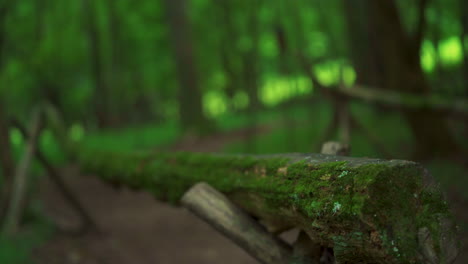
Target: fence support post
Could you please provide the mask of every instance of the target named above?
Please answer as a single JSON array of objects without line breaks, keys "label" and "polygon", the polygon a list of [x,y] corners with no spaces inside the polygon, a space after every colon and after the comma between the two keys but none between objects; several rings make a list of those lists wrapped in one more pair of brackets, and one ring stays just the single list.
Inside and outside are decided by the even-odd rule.
[{"label": "fence support post", "polygon": [[181,204],[230,239],[260,262],[267,264],[284,264],[290,261],[292,256],[291,247],[283,241],[277,238],[272,234],[268,233],[264,227],[235,205],[226,197],[206,183],[201,182],[195,185],[185,193],[181,200]]}]

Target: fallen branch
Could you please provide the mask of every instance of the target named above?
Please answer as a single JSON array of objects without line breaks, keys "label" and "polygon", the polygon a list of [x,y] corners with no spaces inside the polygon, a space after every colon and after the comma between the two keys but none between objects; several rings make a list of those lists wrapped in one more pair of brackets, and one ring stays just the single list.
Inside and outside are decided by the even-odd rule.
[{"label": "fallen branch", "polygon": [[367,87],[358,85],[350,87],[341,86],[333,88],[324,88],[320,90],[325,94],[335,96],[347,97],[351,99],[358,99],[367,102],[385,105],[396,109],[428,111],[441,114],[448,115],[465,119],[468,119],[468,101],[463,99],[445,98],[437,96],[429,95],[428,96],[405,93],[388,90]]},{"label": "fallen branch", "polygon": [[316,77],[313,71],[313,65],[310,60],[303,54],[298,54],[297,56],[305,73],[311,81],[315,92],[320,95],[331,97],[335,100],[342,98],[357,99],[362,101],[391,107],[397,110],[408,110],[427,111],[461,119],[468,120],[468,100],[456,98],[446,98],[432,94],[428,95],[419,95],[390,90],[380,89],[377,87],[368,87],[360,85],[346,86],[342,85],[338,85],[327,87],[321,84]]},{"label": "fallen branch", "polygon": [[291,259],[291,248],[284,242],[278,239],[266,231],[265,228],[232,203],[224,195],[205,183],[198,183],[187,191],[181,199],[182,204],[196,215],[204,220],[214,228],[225,235],[259,261],[266,264],[281,264],[288,263]]},{"label": "fallen branch", "polygon": [[[84,232],[89,229],[95,230],[99,230],[98,226],[91,216],[86,210],[70,188],[66,184],[62,179],[59,172],[50,164],[45,156],[40,149],[36,149],[36,156],[38,160],[47,172],[47,174],[51,180],[71,207],[77,212],[80,217],[82,221],[81,227],[74,233],[79,234]],[[25,139],[29,139],[30,135],[21,123],[16,120],[12,121],[12,125],[18,129]]]},{"label": "fallen branch", "polygon": [[28,187],[29,173],[30,165],[37,147],[37,142],[41,127],[42,121],[42,114],[40,108],[33,112],[30,129],[31,136],[28,141],[23,155],[16,169],[13,181],[11,196],[5,217],[4,224],[2,228],[2,234],[9,235],[16,233],[19,227],[20,220],[22,219],[24,205]]}]

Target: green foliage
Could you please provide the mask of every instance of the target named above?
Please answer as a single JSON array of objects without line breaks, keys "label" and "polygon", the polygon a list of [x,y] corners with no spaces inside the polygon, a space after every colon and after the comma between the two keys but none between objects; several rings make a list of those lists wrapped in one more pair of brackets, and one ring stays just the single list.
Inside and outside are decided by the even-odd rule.
[{"label": "green foliage", "polygon": [[125,152],[135,150],[150,150],[159,146],[167,146],[175,142],[175,140],[179,138],[181,134],[181,130],[177,123],[172,122],[170,123],[166,123],[162,125],[151,125],[135,127],[131,127],[117,131],[100,131],[94,134],[86,135],[86,140],[83,144],[88,147],[92,147],[110,151]]},{"label": "green foliage", "polygon": [[[136,4],[131,0],[92,1],[91,10],[86,10],[81,0],[66,2],[53,0],[44,5],[34,0],[11,2],[5,21],[7,46],[0,72],[1,92],[12,111],[22,116],[26,116],[32,103],[38,100],[54,98],[60,105],[67,119],[71,122],[94,119],[87,117],[92,113],[90,105],[95,103],[96,88],[92,76],[92,59],[89,51],[91,43],[88,30],[88,17],[95,17],[101,52],[101,70],[108,87],[109,110],[122,119],[137,119],[138,113],[135,106],[141,104],[142,97],[148,101],[150,116],[158,116],[164,119],[177,119],[177,75],[172,54],[165,8],[162,2],[142,1]],[[193,30],[194,48],[200,84],[204,95],[205,115],[211,118],[218,118],[223,114],[244,109],[250,98],[240,100],[245,103],[235,103],[234,94],[245,94],[246,89],[243,60],[249,50],[258,44],[258,52],[256,56],[258,85],[263,105],[272,106],[286,98],[302,96],[312,90],[304,76],[304,71],[297,58],[298,52],[317,60],[314,73],[320,82],[327,85],[339,83],[340,77],[340,68],[344,67],[344,83],[352,84],[356,77],[346,55],[347,35],[341,1],[299,1],[286,3],[281,1],[224,1],[200,0],[188,2],[187,11]],[[459,2],[452,0],[431,2],[426,11],[428,28],[421,55],[421,62],[425,71],[432,74],[437,67],[450,67],[452,72],[459,71],[464,57]],[[416,4],[398,0],[403,24],[411,33],[415,30],[418,16]],[[279,27],[283,30],[286,47],[280,47],[278,32]],[[257,26],[258,38],[251,31],[253,26]],[[231,107],[236,104],[243,106]]]},{"label": "green foliage", "polygon": [[[185,134],[180,123],[180,95],[184,90],[179,87],[179,75],[164,1],[90,0],[89,8],[80,0],[50,0],[43,2],[36,0],[2,1],[0,5],[8,5],[8,10],[0,22],[5,27],[1,30],[0,104],[9,117],[26,121],[32,108],[40,102],[47,100],[59,108],[68,130],[66,136],[84,147],[120,153],[136,150],[145,151],[168,146]],[[353,84],[360,79],[352,65],[352,49],[342,0],[285,1],[275,0],[186,0],[186,9],[192,40],[184,45],[193,52],[194,81],[200,89],[203,114],[219,132],[226,132],[256,126],[271,127],[268,131],[244,143],[236,141],[224,147],[224,152],[235,153],[248,151],[253,154],[303,152],[317,152],[319,141],[339,138],[321,138],[332,118],[332,106],[329,101],[295,104],[296,100],[316,94],[318,88],[313,86],[309,73],[323,85]],[[468,38],[461,22],[463,0],[430,1],[425,11],[427,23],[420,53],[421,65],[434,92],[466,96],[465,60],[468,53]],[[351,111],[365,129],[381,141],[381,145],[395,158],[411,158],[415,139],[400,113],[388,113],[360,103],[351,103]],[[380,157],[384,156],[365,132],[353,130],[350,143],[352,156]],[[459,189],[463,189],[463,169],[438,160],[429,166],[446,187],[456,182]],[[40,139],[40,148],[55,165],[62,165],[66,156],[49,129],[44,130]],[[416,2],[399,0],[398,10],[407,35],[417,30],[418,12]],[[14,128],[11,137],[15,161],[24,150],[24,140]],[[176,191],[168,197],[174,201],[191,182],[182,182],[175,177],[167,184]],[[242,174],[237,171],[238,178],[225,178],[216,185],[223,190],[245,183]],[[153,163],[153,168],[172,175],[186,175],[189,169],[172,170],[163,164]],[[99,105],[103,107],[109,125],[104,129],[96,131]],[[327,201],[328,209],[334,209],[336,214],[348,208],[341,200]],[[215,181],[222,169],[206,166],[202,172],[209,179]],[[299,185],[291,197],[293,203],[301,203],[304,185]],[[113,164],[124,171],[135,169],[135,165],[116,158],[121,164]],[[347,180],[355,172],[335,169],[339,180]],[[466,126],[456,124],[458,140],[464,143]],[[310,212],[321,213],[313,210],[324,203],[316,202],[302,205]],[[178,156],[179,161],[192,165],[200,161]],[[32,173],[38,175],[43,171],[36,162]],[[134,185],[132,172],[122,176]],[[0,246],[3,255],[9,247],[4,240]],[[94,56],[91,51],[94,44],[100,52]],[[251,109],[257,99],[260,104],[258,109]],[[339,243],[351,238],[336,238]],[[96,40],[91,35],[93,30],[97,33]],[[289,102],[294,102],[292,107],[284,107]],[[4,263],[13,263],[17,260],[9,260]]]}]

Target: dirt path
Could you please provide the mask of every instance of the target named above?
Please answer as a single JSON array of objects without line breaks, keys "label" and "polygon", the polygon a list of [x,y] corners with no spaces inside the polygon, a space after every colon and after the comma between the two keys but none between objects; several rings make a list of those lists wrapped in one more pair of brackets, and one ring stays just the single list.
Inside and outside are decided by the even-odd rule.
[{"label": "dirt path", "polygon": [[[37,253],[41,263],[48,264],[84,263],[88,264],[101,263],[117,264],[132,263],[234,263],[255,263],[252,259],[234,245],[184,209],[174,208],[158,202],[149,195],[125,190],[115,190],[93,178],[69,179],[68,182],[73,185],[81,200],[86,206],[98,224],[102,228],[103,234],[89,234],[82,237],[71,237],[63,234],[59,234]],[[50,215],[62,225],[70,225],[74,218],[59,200],[57,193],[51,192],[47,194],[46,209]],[[46,184],[45,188],[50,189]]]},{"label": "dirt path", "polygon": [[[134,192],[127,190],[116,190],[93,177],[73,175],[68,168],[66,180],[102,230],[104,234],[88,234],[83,236],[75,237],[62,233],[58,233],[46,244],[34,252],[35,261],[40,264],[181,264],[185,263],[196,264],[224,263],[229,264],[258,263],[230,241],[223,237],[206,224],[183,209],[168,206],[157,201],[148,194]],[[44,201],[46,213],[61,227],[72,227],[77,225],[77,218],[63,201],[61,197],[49,181],[45,181],[41,187],[41,197]],[[225,144],[242,138],[246,133],[240,131],[198,140],[188,138],[173,146],[170,150],[205,151],[215,152],[221,150]],[[265,132],[269,129],[265,127],[259,130]]]}]

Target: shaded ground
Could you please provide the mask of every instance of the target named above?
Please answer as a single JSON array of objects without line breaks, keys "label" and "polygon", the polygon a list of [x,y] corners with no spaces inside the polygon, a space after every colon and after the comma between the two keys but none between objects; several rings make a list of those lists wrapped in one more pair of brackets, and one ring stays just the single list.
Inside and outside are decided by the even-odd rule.
[{"label": "shaded ground", "polygon": [[[50,241],[34,252],[34,257],[38,264],[127,264],[131,263],[146,264],[176,264],[180,263],[207,264],[214,263],[239,264],[258,263],[230,241],[223,237],[206,224],[184,209],[171,207],[154,200],[149,194],[133,192],[125,189],[116,190],[93,177],[78,176],[74,169],[67,168],[64,174],[68,183],[91,214],[103,232],[99,234],[93,233],[77,237],[59,232]],[[50,182],[46,181],[41,184],[41,197],[44,201],[46,213],[62,228],[71,228],[77,225],[77,218],[63,201],[60,195]],[[187,138],[172,147],[172,150],[207,151],[213,152],[220,151],[225,144],[243,138],[248,131],[239,131],[204,139]],[[468,203],[455,192],[449,192],[449,198],[462,229],[461,237],[462,241],[468,241],[468,210]],[[468,252],[465,247],[456,264],[468,263]],[[269,131],[270,127],[263,127],[259,129],[263,133]],[[294,235],[289,233],[288,240],[293,239]]]},{"label": "shaded ground", "polygon": [[[104,234],[90,234],[80,237],[73,237],[58,233],[50,242],[37,252],[39,263],[49,264],[84,263],[88,264],[154,263],[256,263],[252,259],[234,245],[184,209],[174,208],[158,202],[149,195],[125,190],[115,190],[91,177],[68,179],[78,194],[80,199],[86,206],[102,230]],[[46,196],[47,212],[63,226],[70,225],[74,218],[68,212],[66,206],[59,201],[58,193],[50,192]],[[50,191],[49,183],[43,187]]]}]

